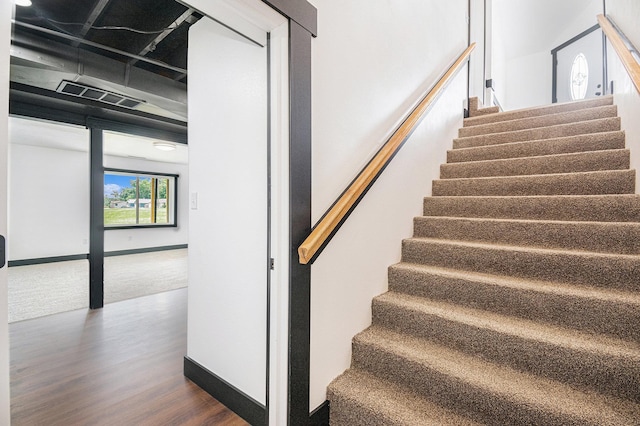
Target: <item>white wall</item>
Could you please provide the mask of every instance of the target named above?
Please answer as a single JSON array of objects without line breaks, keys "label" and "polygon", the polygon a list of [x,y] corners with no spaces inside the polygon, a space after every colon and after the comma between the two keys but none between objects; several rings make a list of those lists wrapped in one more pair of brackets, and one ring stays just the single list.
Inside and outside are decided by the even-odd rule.
[{"label": "white wall", "polygon": [[505,79],[501,80],[506,84],[503,108],[511,110],[524,108],[536,105],[550,104],[552,101],[552,87],[551,56],[548,50],[534,53],[513,58],[507,61]]},{"label": "white wall", "polygon": [[[29,145],[11,144],[10,148],[9,231],[9,255],[12,260],[83,254],[88,252],[89,219],[89,163],[88,152],[61,150]],[[83,129],[73,129],[85,134],[88,138],[88,132]]]},{"label": "white wall", "polygon": [[[638,117],[640,110],[640,95],[634,86],[611,45],[609,43],[608,47],[609,67],[608,72],[609,80],[614,82],[614,101],[618,107],[618,113],[621,118],[622,126],[626,134],[626,145],[631,151],[631,167],[640,171],[640,121]],[[607,0],[607,13],[635,46],[640,46],[640,28],[638,24],[640,20],[640,3],[636,0]],[[640,173],[636,175],[636,193],[640,193]]]},{"label": "white wall", "polygon": [[[5,82],[0,87],[0,117],[4,117],[0,121],[0,234],[7,237],[7,203],[8,183],[7,179],[8,161],[8,123],[9,85],[5,83],[9,81],[10,36],[11,30],[12,2],[5,1],[0,3],[0,81]],[[7,266],[0,268],[0,424],[10,425],[9,368],[8,308],[7,285]]]},{"label": "white wall", "polygon": [[596,15],[602,12],[602,0],[565,0],[561,2],[554,0],[521,0],[517,2],[510,0],[492,0],[492,51],[491,76],[494,80],[497,96],[505,110],[510,110],[551,103],[552,77],[552,69],[551,50],[596,24]]},{"label": "white wall", "polygon": [[[83,254],[88,253],[89,225],[89,131],[81,127],[10,117],[9,197],[9,259],[14,260]],[[178,174],[178,226],[169,228],[110,230],[105,231],[105,252],[172,245],[188,244],[188,166],[184,164],[152,161],[105,154],[104,163],[106,167],[174,174]]]},{"label": "white wall", "polygon": [[[317,220],[387,138],[410,107],[467,45],[467,1],[461,0],[443,2],[419,0],[396,2],[380,0],[311,0],[318,9],[319,37],[313,41],[312,57],[313,119],[313,220]],[[461,73],[370,191],[312,267],[311,388],[310,405],[313,410],[325,400],[327,384],[350,365],[351,338],[371,323],[371,298],[387,290],[387,267],[399,261],[401,240],[412,235],[412,218],[421,214],[423,197],[431,194],[431,180],[438,178],[439,168],[461,122],[466,89],[466,68]]]}]

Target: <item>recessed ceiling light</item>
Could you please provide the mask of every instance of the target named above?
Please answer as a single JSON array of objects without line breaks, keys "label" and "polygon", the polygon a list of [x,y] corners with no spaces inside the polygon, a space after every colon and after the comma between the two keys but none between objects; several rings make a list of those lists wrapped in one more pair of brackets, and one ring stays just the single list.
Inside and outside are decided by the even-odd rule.
[{"label": "recessed ceiling light", "polygon": [[176,145],[173,143],[157,141],[158,142],[153,142],[153,146],[157,149],[164,151],[172,151],[176,149]]},{"label": "recessed ceiling light", "polygon": [[32,4],[31,0],[14,0],[14,3],[18,6],[28,7],[32,5]]}]

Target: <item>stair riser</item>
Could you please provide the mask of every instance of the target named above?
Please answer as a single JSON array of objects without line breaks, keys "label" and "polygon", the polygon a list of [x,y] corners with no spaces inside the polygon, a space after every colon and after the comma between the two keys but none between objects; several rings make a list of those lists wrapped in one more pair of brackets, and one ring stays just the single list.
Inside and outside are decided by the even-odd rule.
[{"label": "stair riser", "polygon": [[472,219],[462,218],[419,217],[414,219],[414,237],[447,239],[452,240],[479,242],[546,248],[591,251],[606,253],[631,254],[640,254],[640,224],[632,223],[565,222],[545,221],[513,221]]},{"label": "stair riser", "polygon": [[327,393],[327,399],[330,403],[330,422],[331,426],[358,426],[362,425],[383,426],[402,426],[401,424],[392,422],[388,418],[378,415],[374,410],[369,407],[365,407],[352,400],[332,393],[330,389]]},{"label": "stair riser", "polygon": [[637,326],[640,322],[640,306],[623,302],[596,299],[496,285],[471,279],[410,271],[397,267],[389,267],[389,290],[396,292],[488,311],[496,313],[594,333],[599,333],[626,340],[640,342],[640,330]]},{"label": "stair riser", "polygon": [[640,291],[640,258],[633,256],[609,255],[565,251],[531,250],[508,247],[475,246],[451,244],[434,240],[414,240],[403,240],[402,257],[403,262],[428,265],[465,270],[475,272],[517,277],[556,282],[563,282],[596,287],[615,288],[632,291]]},{"label": "stair riser", "polygon": [[630,357],[616,356],[578,349],[535,340],[530,340],[489,329],[454,321],[434,315],[407,309],[401,306],[380,302],[375,299],[372,308],[374,325],[386,327],[394,331],[411,335],[487,360],[517,369],[587,389],[593,389],[606,394],[640,402],[640,359]]},{"label": "stair riser", "polygon": [[640,222],[640,197],[634,196],[565,197],[542,197],[503,198],[471,197],[429,197],[424,199],[423,212],[424,216],[441,216],[483,218],[548,220],[585,221],[620,222]]},{"label": "stair riser", "polygon": [[505,144],[473,148],[450,150],[447,154],[447,162],[451,163],[500,159],[529,157],[592,151],[616,149],[623,149],[625,145],[625,135],[623,131],[600,133],[586,135],[581,135],[562,138]]},{"label": "stair riser", "polygon": [[500,111],[499,107],[495,106],[491,107],[486,107],[478,109],[474,111],[470,111],[470,117],[477,117],[489,115],[498,113]]},{"label": "stair riser", "polygon": [[579,135],[583,134],[616,131],[620,130],[620,117],[608,118],[542,128],[476,136],[454,139],[453,144],[453,149],[493,145],[517,142],[547,139]]},{"label": "stair riser", "polygon": [[617,106],[611,105],[574,111],[542,116],[519,119],[469,127],[464,127],[459,129],[459,137],[465,137],[498,133],[530,129],[591,120],[613,117],[617,116]]},{"label": "stair riser", "polygon": [[581,172],[630,169],[630,152],[626,150],[617,150],[615,151],[600,151],[572,154],[512,159],[506,159],[490,161],[444,164],[440,168],[440,179],[446,179],[509,176],[516,176]]},{"label": "stair riser", "polygon": [[[485,424],[496,424],[497,420],[501,424],[518,425],[551,424],[564,425],[585,425],[585,419],[580,419],[565,415],[538,410],[525,404],[520,404],[473,385],[457,378],[435,370],[414,361],[403,358],[372,345],[354,343],[352,366],[366,370],[386,379],[411,388],[436,403],[472,419]],[[402,371],[402,374],[393,374],[393,371]],[[393,369],[388,368],[392,365]]]},{"label": "stair riser", "polygon": [[509,111],[501,114],[497,114],[484,117],[476,117],[464,119],[464,127],[468,127],[485,124],[519,119],[573,111],[613,104],[613,97],[603,97],[580,102],[573,102],[560,104],[556,104],[548,106],[514,111]]},{"label": "stair riser", "polygon": [[434,180],[432,186],[432,196],[517,196],[540,195],[588,195],[611,194],[633,194],[635,190],[635,170],[593,172],[556,175],[545,175],[467,179],[445,180]]}]

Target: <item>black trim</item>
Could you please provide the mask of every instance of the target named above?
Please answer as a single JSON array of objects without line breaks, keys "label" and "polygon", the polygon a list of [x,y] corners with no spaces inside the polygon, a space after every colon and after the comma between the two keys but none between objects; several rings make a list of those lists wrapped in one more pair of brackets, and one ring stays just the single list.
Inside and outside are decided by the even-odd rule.
[{"label": "black trim", "polygon": [[582,32],[574,37],[563,43],[557,47],[551,50],[552,54],[564,48],[600,28],[600,24],[595,24],[595,25]]},{"label": "black trim", "polygon": [[187,249],[189,244],[181,244],[177,245],[162,246],[152,247],[135,249],[121,250],[105,252],[105,257],[119,256],[137,254],[153,252],[166,251],[182,249]]},{"label": "black trim", "polygon": [[[89,259],[89,254],[86,253],[82,254],[36,258],[8,261],[8,267],[34,265],[69,261],[80,260],[85,260]],[[104,257],[110,257],[137,254],[153,252],[175,250],[188,248],[188,244],[181,244],[177,245],[161,246],[124,250],[120,250],[105,252]]]},{"label": "black trim", "polygon": [[37,258],[18,260],[12,260],[7,263],[9,267],[34,265],[60,262],[80,260],[85,260],[89,259],[89,255],[85,253],[85,254],[70,255],[62,256],[57,256],[41,258]]},{"label": "black trim", "polygon": [[[557,103],[557,61],[557,52],[562,49],[568,46],[596,30],[600,28],[600,24],[596,24],[572,38],[551,50],[552,60],[552,103]],[[606,59],[605,57],[602,64],[606,63]]]},{"label": "black trim", "polygon": [[293,20],[289,22],[289,51],[290,135],[289,182],[290,186],[289,201],[289,232],[290,238],[289,261],[289,337],[288,394],[288,403],[287,424],[291,426],[305,425],[309,420],[310,370],[310,299],[311,265],[300,265],[297,249],[311,231],[311,39],[311,34]]},{"label": "black trim", "polygon": [[310,414],[309,425],[312,426],[329,426],[330,414],[330,405],[329,401],[325,401]]},{"label": "black trim", "polygon": [[104,190],[103,147],[103,139],[102,130],[92,128],[90,131],[90,224],[89,247],[89,277],[90,281],[89,286],[89,308],[94,309],[102,308],[104,303]]},{"label": "black trim", "polygon": [[0,234],[0,269],[4,267],[6,262],[6,240],[4,236]]},{"label": "black trim", "polygon": [[266,425],[265,420],[265,407],[261,404],[235,387],[191,359],[185,355],[184,360],[184,375],[231,410],[254,426]]},{"label": "black trim", "polygon": [[557,52],[552,52],[552,103],[557,103]]}]

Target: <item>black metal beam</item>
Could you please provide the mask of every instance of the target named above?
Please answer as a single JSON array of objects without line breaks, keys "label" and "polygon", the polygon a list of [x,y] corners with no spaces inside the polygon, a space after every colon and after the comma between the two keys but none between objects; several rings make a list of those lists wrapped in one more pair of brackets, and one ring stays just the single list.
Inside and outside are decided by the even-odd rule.
[{"label": "black metal beam", "polygon": [[89,254],[89,270],[90,286],[89,288],[90,308],[93,309],[103,308],[104,303],[104,199],[103,144],[102,129],[90,128],[90,231]]}]

